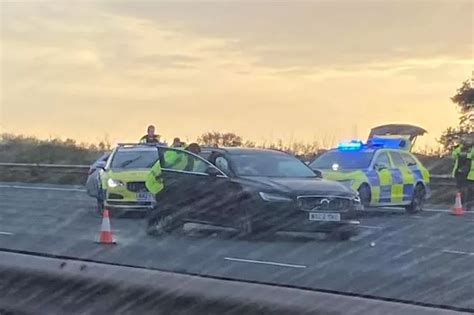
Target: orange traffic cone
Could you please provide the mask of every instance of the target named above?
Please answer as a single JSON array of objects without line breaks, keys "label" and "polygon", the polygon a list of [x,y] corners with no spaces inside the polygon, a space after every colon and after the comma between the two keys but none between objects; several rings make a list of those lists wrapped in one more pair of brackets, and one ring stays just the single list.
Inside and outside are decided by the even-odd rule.
[{"label": "orange traffic cone", "polygon": [[462,205],[461,197],[461,193],[459,192],[457,192],[454,206],[452,209],[452,214],[455,215],[459,216],[464,214],[464,209]]},{"label": "orange traffic cone", "polygon": [[103,217],[101,227],[98,243],[103,244],[114,244],[116,243],[114,239],[113,238],[110,224],[109,211],[108,209],[104,209],[103,213]]}]

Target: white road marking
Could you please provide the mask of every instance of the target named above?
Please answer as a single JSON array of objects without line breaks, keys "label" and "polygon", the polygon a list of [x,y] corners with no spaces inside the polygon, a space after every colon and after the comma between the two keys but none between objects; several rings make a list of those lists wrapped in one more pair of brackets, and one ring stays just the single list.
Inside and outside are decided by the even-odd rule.
[{"label": "white road marking", "polygon": [[362,225],[358,225],[359,227],[369,229],[382,229],[384,228],[380,226],[376,226]]},{"label": "white road marking", "polygon": [[[400,207],[388,207],[376,208],[372,208],[374,211],[387,212],[401,211],[405,211],[405,209]],[[447,208],[449,209],[424,208],[421,212],[451,212],[451,209]]]},{"label": "white road marking", "polygon": [[61,191],[65,191],[82,192],[86,192],[86,190],[85,189],[71,188],[48,187],[32,186],[9,185],[8,185],[0,185],[0,188],[5,188],[22,189],[41,190]]},{"label": "white road marking", "polygon": [[449,209],[423,209],[422,212],[426,212],[424,211],[429,212],[451,212],[451,210]]},{"label": "white road marking", "polygon": [[307,268],[307,266],[303,265],[299,265],[282,263],[269,261],[252,260],[248,259],[244,259],[228,257],[226,257],[223,259],[230,261],[238,262],[251,263],[257,264],[270,265],[283,267],[296,268]]},{"label": "white road marking", "polygon": [[467,255],[474,256],[474,252],[457,251],[455,250],[444,250],[441,252],[446,253],[452,254]]},{"label": "white road marking", "polygon": [[0,235],[10,235],[8,236],[13,235],[15,235],[13,233],[0,231]]}]

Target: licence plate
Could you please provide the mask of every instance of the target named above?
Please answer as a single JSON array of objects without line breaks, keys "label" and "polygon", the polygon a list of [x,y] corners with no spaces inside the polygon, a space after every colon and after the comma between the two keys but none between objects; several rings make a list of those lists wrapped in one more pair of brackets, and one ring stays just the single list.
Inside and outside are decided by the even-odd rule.
[{"label": "licence plate", "polygon": [[148,192],[140,192],[136,194],[137,201],[152,201],[153,199],[153,194],[152,194]]},{"label": "licence plate", "polygon": [[310,212],[309,215],[309,220],[312,221],[339,221],[341,220],[340,215],[339,213],[320,213]]}]

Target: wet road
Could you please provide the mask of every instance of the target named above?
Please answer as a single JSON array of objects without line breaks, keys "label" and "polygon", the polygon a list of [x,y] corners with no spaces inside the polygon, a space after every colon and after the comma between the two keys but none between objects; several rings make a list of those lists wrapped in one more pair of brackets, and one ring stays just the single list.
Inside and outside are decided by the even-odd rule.
[{"label": "wet road", "polygon": [[118,245],[107,246],[96,244],[101,219],[94,212],[94,200],[87,196],[81,187],[0,183],[0,248],[4,249],[72,257],[120,264],[205,275],[359,294],[474,310],[474,214],[470,213],[460,217],[451,216],[448,209],[432,209],[416,215],[409,215],[397,210],[372,210],[361,215],[361,234],[347,242],[336,241],[319,236],[303,239],[281,234],[270,240],[256,241],[246,241],[233,238],[231,234],[206,232],[191,225],[186,226],[186,232],[155,239],[145,234],[145,220],[133,218],[112,218],[112,229]]}]

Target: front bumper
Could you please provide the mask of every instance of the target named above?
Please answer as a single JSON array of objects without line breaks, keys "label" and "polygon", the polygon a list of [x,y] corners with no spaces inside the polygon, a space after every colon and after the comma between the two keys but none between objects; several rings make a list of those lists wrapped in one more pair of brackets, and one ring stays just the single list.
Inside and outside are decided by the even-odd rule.
[{"label": "front bumper", "polygon": [[121,209],[128,210],[146,210],[153,209],[156,204],[155,198],[150,195],[150,200],[137,200],[136,195],[138,194],[135,192],[131,192],[125,189],[121,188],[112,189],[104,190],[102,196],[106,196],[104,202],[104,206],[108,208]]},{"label": "front bumper", "polygon": [[104,204],[105,208],[123,209],[136,210],[142,210],[144,211],[149,210],[154,208],[156,203],[154,202],[144,202],[134,201],[112,200],[106,200]]},{"label": "front bumper", "polygon": [[[253,216],[253,221],[257,228],[270,229],[278,231],[299,232],[329,232],[342,228],[347,229],[356,228],[361,223],[357,219],[357,214],[355,209],[344,211],[306,211],[298,209],[289,204],[281,203],[267,203],[261,210],[256,212]],[[309,219],[311,212],[320,213],[336,213],[340,215],[340,221],[313,221]]]}]

